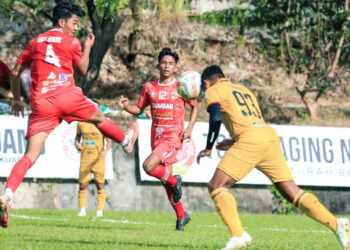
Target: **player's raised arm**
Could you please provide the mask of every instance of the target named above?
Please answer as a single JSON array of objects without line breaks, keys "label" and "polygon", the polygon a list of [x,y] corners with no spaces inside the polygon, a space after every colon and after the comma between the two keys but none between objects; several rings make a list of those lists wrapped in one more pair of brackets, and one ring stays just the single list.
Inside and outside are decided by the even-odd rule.
[{"label": "player's raised arm", "polygon": [[19,116],[21,113],[23,118],[24,114],[24,105],[22,101],[20,99],[20,76],[22,72],[26,67],[25,65],[21,64],[16,64],[16,65],[14,68],[11,72],[12,77],[11,78],[11,87],[14,97],[12,101],[12,106],[11,111],[15,116]]},{"label": "player's raised arm", "polygon": [[93,33],[89,33],[85,41],[84,46],[84,50],[81,62],[77,65],[76,66],[77,73],[81,76],[86,74],[88,69],[89,63],[89,58],[92,46],[94,45],[95,37]]},{"label": "player's raised arm", "polygon": [[139,106],[133,105],[129,105],[129,99],[123,96],[121,96],[117,98],[116,102],[119,107],[124,110],[134,115],[140,115],[143,111],[145,109],[140,108]]},{"label": "player's raised arm", "polygon": [[220,128],[222,121],[222,117],[220,109],[220,104],[218,103],[213,103],[208,107],[208,111],[210,115],[209,124],[209,130],[208,134],[207,139],[206,149],[201,151],[198,155],[197,158],[197,162],[199,165],[200,161],[200,158],[211,155],[211,152],[214,144],[219,134]]}]

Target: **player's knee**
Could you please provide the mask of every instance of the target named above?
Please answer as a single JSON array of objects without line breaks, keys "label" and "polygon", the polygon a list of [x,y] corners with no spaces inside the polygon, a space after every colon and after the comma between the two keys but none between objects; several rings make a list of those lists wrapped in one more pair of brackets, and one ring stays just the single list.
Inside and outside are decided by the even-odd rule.
[{"label": "player's knee", "polygon": [[218,188],[214,181],[212,179],[208,184],[208,190],[210,195],[213,191],[214,190],[217,188]]},{"label": "player's knee", "polygon": [[143,169],[148,173],[152,171],[152,164],[149,163],[151,162],[145,161],[143,164]]}]

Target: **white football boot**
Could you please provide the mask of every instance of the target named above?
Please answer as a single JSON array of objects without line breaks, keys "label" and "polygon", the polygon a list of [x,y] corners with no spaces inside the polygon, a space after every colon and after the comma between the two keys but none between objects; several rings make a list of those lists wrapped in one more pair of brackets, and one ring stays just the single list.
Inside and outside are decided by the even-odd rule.
[{"label": "white football boot", "polygon": [[103,211],[101,210],[97,210],[96,215],[96,217],[103,217]]},{"label": "white football boot", "polygon": [[343,250],[350,250],[350,220],[346,218],[340,218],[336,220],[338,221],[337,222],[338,228],[337,226],[336,236],[338,240],[341,245]]},{"label": "white football boot", "polygon": [[246,232],[244,231],[242,236],[240,237],[231,237],[228,241],[225,248],[221,249],[224,250],[235,250],[243,248],[245,248],[251,244],[252,239],[250,235]]},{"label": "white football boot", "polygon": [[85,208],[80,208],[80,210],[78,214],[79,217],[83,217],[86,216],[86,212]]}]

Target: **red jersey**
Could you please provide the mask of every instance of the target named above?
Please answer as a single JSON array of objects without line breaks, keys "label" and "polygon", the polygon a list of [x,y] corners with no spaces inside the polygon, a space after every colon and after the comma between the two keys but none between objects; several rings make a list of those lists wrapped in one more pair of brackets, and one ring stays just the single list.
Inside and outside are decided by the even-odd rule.
[{"label": "red jersey", "polygon": [[144,110],[149,105],[151,106],[152,124],[151,138],[152,148],[156,140],[166,140],[172,143],[177,148],[181,146],[182,132],[184,128],[185,110],[185,104],[194,105],[196,100],[186,101],[178,94],[177,89],[176,80],[166,85],[160,84],[158,79],[151,82],[147,82],[144,87],[138,101],[137,106]]},{"label": "red jersey", "polygon": [[4,83],[4,81],[7,76],[11,71],[7,65],[7,64],[0,60],[0,87],[8,87],[3,85]]},{"label": "red jersey", "polygon": [[82,53],[80,41],[77,38],[64,33],[58,29],[52,29],[39,35],[28,44],[27,48],[22,53],[17,62],[18,64],[22,64],[27,66],[31,66],[31,75],[32,79],[31,90],[31,99],[38,99],[59,94],[75,86],[73,74],[74,74],[73,64],[76,65],[80,63],[82,59]]}]

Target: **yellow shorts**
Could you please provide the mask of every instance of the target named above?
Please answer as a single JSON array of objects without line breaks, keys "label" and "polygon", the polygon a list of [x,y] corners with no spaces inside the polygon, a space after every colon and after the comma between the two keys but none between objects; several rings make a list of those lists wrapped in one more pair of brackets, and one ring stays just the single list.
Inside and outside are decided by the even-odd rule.
[{"label": "yellow shorts", "polygon": [[86,159],[81,161],[79,176],[79,183],[85,183],[91,181],[91,174],[94,173],[94,180],[98,183],[105,183],[105,160],[96,159],[94,160],[88,160]]},{"label": "yellow shorts", "polygon": [[239,181],[242,179],[255,167],[266,175],[271,181],[273,183],[293,180],[291,172],[287,165],[280,146],[280,141],[256,142],[244,142],[236,141],[233,145],[225,154],[219,164],[217,168],[223,171],[235,180]]}]

